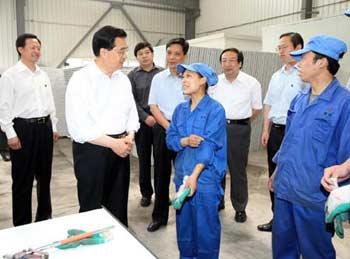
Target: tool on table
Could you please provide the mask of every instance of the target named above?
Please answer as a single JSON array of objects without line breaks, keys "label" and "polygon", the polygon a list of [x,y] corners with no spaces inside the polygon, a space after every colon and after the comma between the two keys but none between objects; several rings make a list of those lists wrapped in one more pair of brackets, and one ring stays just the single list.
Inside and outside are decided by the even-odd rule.
[{"label": "tool on table", "polygon": [[105,228],[99,229],[94,231],[86,232],[82,230],[74,229],[68,230],[68,238],[58,241],[53,242],[49,244],[39,247],[35,249],[30,249],[24,250],[12,255],[4,255],[3,258],[6,259],[48,259],[48,253],[42,252],[51,248],[66,249],[78,247],[80,245],[92,245],[104,243],[108,240],[104,237],[108,237],[108,235],[104,236],[100,234],[106,233],[115,226],[110,226]]}]

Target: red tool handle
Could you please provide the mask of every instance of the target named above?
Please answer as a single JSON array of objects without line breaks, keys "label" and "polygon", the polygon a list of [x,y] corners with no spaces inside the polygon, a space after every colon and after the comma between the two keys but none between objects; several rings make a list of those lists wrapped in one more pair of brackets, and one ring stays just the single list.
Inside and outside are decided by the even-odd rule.
[{"label": "red tool handle", "polygon": [[61,246],[62,245],[78,241],[84,239],[91,237],[93,234],[93,232],[85,232],[87,233],[83,233],[78,235],[72,236],[63,240],[60,241]]}]

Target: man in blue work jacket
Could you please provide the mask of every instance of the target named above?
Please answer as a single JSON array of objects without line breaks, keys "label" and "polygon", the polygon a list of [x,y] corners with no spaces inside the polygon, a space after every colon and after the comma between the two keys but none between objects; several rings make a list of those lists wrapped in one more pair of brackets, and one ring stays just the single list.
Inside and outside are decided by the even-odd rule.
[{"label": "man in blue work jacket", "polygon": [[326,229],[324,209],[327,193],[320,184],[324,169],[331,165],[344,162],[348,157],[350,146],[350,92],[342,86],[334,76],[339,68],[339,60],[347,50],[346,43],[334,37],[326,35],[320,35],[311,38],[307,45],[302,49],[290,53],[299,62],[299,75],[303,81],[310,83],[311,87],[305,89],[293,99],[288,114],[285,138],[280,149],[274,158],[277,165],[277,169],[270,179],[270,186],[275,192],[275,205],[272,235],[273,258],[299,258],[301,254],[303,258],[335,258],[335,251],[331,241],[332,233]]}]

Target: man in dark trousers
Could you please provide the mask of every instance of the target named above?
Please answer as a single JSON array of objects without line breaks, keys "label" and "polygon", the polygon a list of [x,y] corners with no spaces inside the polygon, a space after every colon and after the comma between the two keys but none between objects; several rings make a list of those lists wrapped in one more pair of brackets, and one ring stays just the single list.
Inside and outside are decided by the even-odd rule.
[{"label": "man in dark trousers", "polygon": [[68,84],[66,94],[66,118],[69,133],[73,140],[73,151],[74,169],[77,183],[80,212],[98,209],[103,205],[126,226],[128,226],[127,210],[130,175],[130,164],[129,155],[132,148],[134,136],[139,127],[137,111],[133,96],[130,82],[128,78],[121,70],[127,55],[128,47],[126,41],[127,34],[124,30],[110,26],[104,26],[94,34],[92,44],[95,60],[83,68],[74,73]]},{"label": "man in dark trousers", "polygon": [[[280,36],[277,48],[280,59],[283,64],[282,68],[275,72],[272,76],[269,85],[267,93],[264,100],[264,120],[261,141],[262,145],[267,148],[268,166],[269,178],[273,173],[276,167],[276,165],[272,160],[272,159],[280,147],[284,136],[287,113],[291,102],[296,95],[307,85],[300,79],[296,65],[296,61],[288,54],[291,52],[303,48],[303,39],[299,33],[289,32],[290,33],[285,33]],[[268,222],[257,226],[258,230],[270,232],[272,231],[272,225],[273,219]],[[274,193],[270,191],[271,205],[272,203],[271,209],[274,210]]]},{"label": "man in dark trousers", "polygon": [[53,141],[57,141],[58,135],[56,128],[57,119],[55,113],[55,106],[50,81],[46,73],[36,65],[41,55],[41,42],[36,35],[30,34],[21,34],[16,41],[16,49],[19,55],[20,59],[17,64],[7,70],[0,79],[0,122],[2,130],[6,133],[8,144],[10,149],[12,164],[11,172],[13,181],[12,186],[13,220],[14,226],[24,225],[32,222],[32,190],[34,178],[37,180],[37,194],[38,204],[35,221],[45,220],[51,218],[52,212],[50,190],[53,150]]},{"label": "man in dark trousers", "polygon": [[155,125],[156,121],[150,111],[148,103],[149,93],[152,80],[155,74],[161,71],[161,68],[155,65],[153,61],[153,49],[150,43],[146,42],[140,42],[135,47],[134,54],[140,65],[134,69],[128,74],[132,87],[140,122],[140,128],[135,137],[137,152],[139,160],[139,184],[142,197],[140,203],[141,207],[146,207],[150,205],[153,191],[151,180],[151,162],[152,146],[154,146],[154,135],[153,126]]},{"label": "man in dark trousers", "polygon": [[219,75],[219,80],[216,86],[211,87],[208,91],[209,95],[223,105],[226,115],[226,119],[228,159],[228,165],[231,177],[230,176],[231,191],[230,196],[232,205],[236,212],[234,218],[236,222],[242,223],[246,221],[247,217],[245,210],[248,202],[248,181],[246,169],[248,160],[251,132],[251,122],[258,116],[262,109],[261,90],[261,85],[255,78],[241,71],[244,61],[244,57],[242,52],[235,48],[229,48],[222,51],[220,58],[223,74]]},{"label": "man in dark trousers", "polygon": [[166,131],[169,127],[175,107],[185,100],[182,89],[182,82],[177,72],[176,66],[184,62],[189,48],[188,42],[182,38],[177,38],[169,41],[166,45],[166,58],[168,68],[154,76],[152,81],[148,104],[150,105],[151,112],[157,123],[154,127],[156,138],[154,148],[155,161],[154,164],[155,186],[155,200],[154,209],[152,215],[152,220],[147,229],[150,233],[157,230],[162,226],[166,225],[168,221],[169,207],[169,187],[172,167],[171,164],[175,157],[175,153],[167,148],[166,143]]}]

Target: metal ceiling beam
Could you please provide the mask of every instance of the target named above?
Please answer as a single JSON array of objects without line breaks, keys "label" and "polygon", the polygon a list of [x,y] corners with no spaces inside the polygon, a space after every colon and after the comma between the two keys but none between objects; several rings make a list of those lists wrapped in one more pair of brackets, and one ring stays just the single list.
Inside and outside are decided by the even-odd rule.
[{"label": "metal ceiling beam", "polygon": [[[179,8],[189,9],[194,10],[199,9],[199,0],[137,0],[135,1],[147,3],[157,4],[174,7]],[[126,2],[125,4],[127,4]]]},{"label": "metal ceiling beam", "polygon": [[64,57],[59,63],[57,66],[57,68],[61,67],[65,62],[68,57],[74,52],[89,35],[97,26],[109,13],[113,8],[113,7],[111,4],[109,7],[97,20],[90,28],[82,37],[73,47]]},{"label": "metal ceiling beam", "polygon": [[25,33],[25,0],[16,0],[15,4],[16,8],[16,18],[17,36],[18,36],[24,33]]},{"label": "metal ceiling beam", "polygon": [[93,0],[95,1],[108,3],[113,4],[121,4],[125,6],[131,6],[143,8],[149,8],[153,9],[166,11],[177,12],[185,13],[187,9],[183,8],[178,8],[167,5],[166,6],[156,5],[149,5],[151,4],[147,1],[140,1],[140,3],[139,4],[134,2],[129,2],[114,0]]},{"label": "metal ceiling beam", "polygon": [[132,26],[142,40],[142,41],[147,42],[148,42],[147,38],[145,36],[129,14],[125,9],[123,5],[124,4],[120,4],[114,5],[115,4],[111,5],[114,7],[118,7],[121,11],[128,21]]},{"label": "metal ceiling beam", "polygon": [[301,19],[307,19],[312,18],[313,12],[313,0],[302,0],[302,4],[301,8],[302,7],[301,11],[302,11],[301,15]]}]

